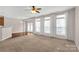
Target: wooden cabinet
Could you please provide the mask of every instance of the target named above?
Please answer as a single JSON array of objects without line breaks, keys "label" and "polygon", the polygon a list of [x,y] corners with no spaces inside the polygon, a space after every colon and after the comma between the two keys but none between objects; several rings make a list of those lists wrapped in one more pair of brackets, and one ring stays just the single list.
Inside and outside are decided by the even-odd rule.
[{"label": "wooden cabinet", "polygon": [[12,28],[10,27],[0,27],[0,41],[7,39],[12,37]]},{"label": "wooden cabinet", "polygon": [[4,17],[2,16],[0,16],[0,26],[4,26]]}]

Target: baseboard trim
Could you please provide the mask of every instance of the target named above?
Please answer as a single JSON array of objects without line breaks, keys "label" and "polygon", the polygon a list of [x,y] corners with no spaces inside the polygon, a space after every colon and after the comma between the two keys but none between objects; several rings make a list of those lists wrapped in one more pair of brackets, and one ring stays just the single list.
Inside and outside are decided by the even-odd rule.
[{"label": "baseboard trim", "polygon": [[[48,36],[39,34],[33,33],[35,35],[47,37],[52,38],[63,40],[63,39],[63,38],[60,38],[52,36]],[[73,40],[65,39],[64,40],[65,40],[69,41],[74,42]]]},{"label": "baseboard trim", "polygon": [[12,37],[17,37],[25,35],[27,35],[27,32],[19,32],[17,33],[12,33]]}]

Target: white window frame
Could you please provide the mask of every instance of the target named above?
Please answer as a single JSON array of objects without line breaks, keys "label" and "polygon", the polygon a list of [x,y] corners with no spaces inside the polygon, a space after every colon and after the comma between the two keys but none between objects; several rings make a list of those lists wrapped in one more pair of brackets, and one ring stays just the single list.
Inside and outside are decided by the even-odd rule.
[{"label": "white window frame", "polygon": [[[44,33],[50,34],[50,17],[45,17],[44,22]],[[46,25],[46,23],[47,23],[47,24]],[[49,23],[49,24],[48,25],[48,23]],[[47,27],[49,28],[46,28]]]},{"label": "white window frame", "polygon": [[[67,32],[66,31],[67,29],[66,29],[66,25],[68,24],[66,23],[67,20],[66,20],[66,14],[59,14],[59,15],[56,15],[56,35],[62,35],[62,36],[66,36],[66,34]],[[59,21],[60,23],[59,25],[57,25],[57,22],[58,20],[64,20],[64,21],[61,21],[61,22]],[[60,29],[58,29],[58,27],[64,30],[61,32],[61,30]],[[61,23],[62,22],[64,25],[60,25]],[[58,32],[58,31],[60,31]],[[59,26],[60,25],[60,26]],[[59,33],[60,32],[60,33]]]},{"label": "white window frame", "polygon": [[35,19],[35,30],[36,32],[40,32],[41,30],[41,24],[40,19]]},{"label": "white window frame", "polygon": [[33,23],[29,22],[27,24],[27,31],[29,32],[33,32]]}]

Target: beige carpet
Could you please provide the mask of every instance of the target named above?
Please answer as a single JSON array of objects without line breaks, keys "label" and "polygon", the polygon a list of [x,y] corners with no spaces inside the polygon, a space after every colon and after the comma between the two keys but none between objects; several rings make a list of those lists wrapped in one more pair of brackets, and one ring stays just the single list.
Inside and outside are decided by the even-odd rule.
[{"label": "beige carpet", "polygon": [[23,36],[9,39],[5,40],[0,42],[0,52],[73,52],[77,51],[76,47],[74,43],[74,42],[66,40],[59,39],[47,37],[35,35],[29,35],[27,36]]}]

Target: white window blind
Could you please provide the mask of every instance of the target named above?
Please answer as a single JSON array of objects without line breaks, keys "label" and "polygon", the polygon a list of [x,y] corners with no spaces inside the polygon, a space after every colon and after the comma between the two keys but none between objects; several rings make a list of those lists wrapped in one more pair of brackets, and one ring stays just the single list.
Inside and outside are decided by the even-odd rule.
[{"label": "white window blind", "polygon": [[56,34],[59,35],[66,35],[66,15],[64,14],[62,15],[57,15],[56,18]]},{"label": "white window blind", "polygon": [[46,17],[44,23],[44,32],[46,33],[50,33],[50,17]]},{"label": "white window blind", "polygon": [[40,19],[36,19],[35,24],[35,26],[36,32],[40,32]]},{"label": "white window blind", "polygon": [[33,23],[27,23],[27,30],[28,32],[32,32],[33,30]]}]

